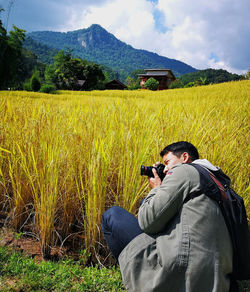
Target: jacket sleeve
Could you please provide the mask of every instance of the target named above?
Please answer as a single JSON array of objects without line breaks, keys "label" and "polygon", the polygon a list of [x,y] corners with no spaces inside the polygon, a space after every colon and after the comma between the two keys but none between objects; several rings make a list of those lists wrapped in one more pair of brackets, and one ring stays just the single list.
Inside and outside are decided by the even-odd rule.
[{"label": "jacket sleeve", "polygon": [[164,179],[160,187],[152,189],[141,205],[139,210],[138,217],[139,225],[143,231],[149,234],[154,234],[163,231],[166,225],[180,209],[182,205],[185,198],[189,192],[190,186],[190,181],[185,165],[178,165],[171,169]]}]

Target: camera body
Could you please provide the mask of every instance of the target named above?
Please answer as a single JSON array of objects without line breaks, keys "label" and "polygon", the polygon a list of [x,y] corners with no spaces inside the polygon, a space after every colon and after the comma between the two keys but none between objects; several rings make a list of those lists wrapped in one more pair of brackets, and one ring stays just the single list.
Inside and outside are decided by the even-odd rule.
[{"label": "camera body", "polygon": [[162,182],[163,178],[164,180],[165,174],[163,171],[164,171],[165,165],[163,164],[158,164],[158,165],[154,167],[155,166],[147,166],[141,165],[141,170],[140,174],[143,175],[145,175],[149,177],[154,177],[154,175],[152,169],[154,168],[156,171]]}]

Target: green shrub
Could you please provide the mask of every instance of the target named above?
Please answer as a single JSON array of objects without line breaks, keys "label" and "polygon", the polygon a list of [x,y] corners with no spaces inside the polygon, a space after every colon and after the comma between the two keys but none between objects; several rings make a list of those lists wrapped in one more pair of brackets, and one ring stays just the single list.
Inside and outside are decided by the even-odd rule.
[{"label": "green shrub", "polygon": [[195,82],[191,82],[187,83],[184,87],[185,88],[187,88],[195,86]]},{"label": "green shrub", "polygon": [[55,93],[56,89],[55,85],[51,84],[43,84],[40,89],[40,92],[45,93]]},{"label": "green shrub", "polygon": [[175,81],[171,82],[170,87],[169,85],[169,89],[182,88],[184,87],[184,85],[181,80],[177,79]]},{"label": "green shrub", "polygon": [[34,74],[33,74],[30,80],[30,84],[31,90],[36,92],[40,90],[41,86],[41,82],[39,77],[36,73]]},{"label": "green shrub", "polygon": [[27,91],[31,91],[30,80],[26,80],[23,84],[23,90]]},{"label": "green shrub", "polygon": [[152,78],[150,78],[146,81],[144,85],[145,87],[146,88],[150,90],[153,90],[154,91],[158,89],[159,83],[157,80],[151,77]]},{"label": "green shrub", "polygon": [[133,84],[135,85],[128,86],[128,90],[134,90],[141,89],[141,86],[138,84]]}]

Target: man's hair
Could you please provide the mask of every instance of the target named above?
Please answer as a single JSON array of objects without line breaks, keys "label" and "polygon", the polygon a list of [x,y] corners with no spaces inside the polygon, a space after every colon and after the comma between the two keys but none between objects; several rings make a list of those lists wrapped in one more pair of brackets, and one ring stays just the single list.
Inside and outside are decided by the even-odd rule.
[{"label": "man's hair", "polygon": [[190,156],[192,161],[199,159],[199,154],[195,146],[188,142],[184,141],[180,141],[171,144],[165,147],[160,153],[161,157],[162,157],[169,152],[172,152],[175,156],[180,157],[182,153],[187,152]]}]

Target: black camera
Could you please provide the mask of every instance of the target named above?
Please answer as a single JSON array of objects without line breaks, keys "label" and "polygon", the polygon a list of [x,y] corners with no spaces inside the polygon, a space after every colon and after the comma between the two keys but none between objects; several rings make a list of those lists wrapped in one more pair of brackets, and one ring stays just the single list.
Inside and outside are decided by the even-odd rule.
[{"label": "black camera", "polygon": [[154,175],[152,171],[153,167],[155,169],[157,173],[161,180],[163,180],[165,176],[165,173],[163,172],[165,167],[166,166],[162,164],[158,164],[158,165],[154,167],[155,166],[147,166],[141,165],[141,175],[147,175],[149,177],[154,177]]}]

